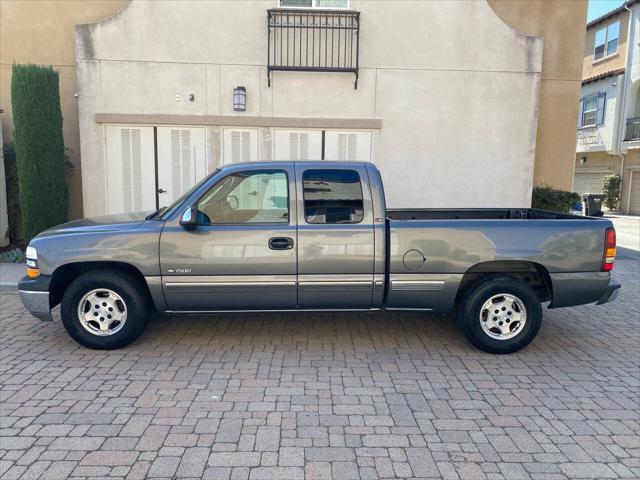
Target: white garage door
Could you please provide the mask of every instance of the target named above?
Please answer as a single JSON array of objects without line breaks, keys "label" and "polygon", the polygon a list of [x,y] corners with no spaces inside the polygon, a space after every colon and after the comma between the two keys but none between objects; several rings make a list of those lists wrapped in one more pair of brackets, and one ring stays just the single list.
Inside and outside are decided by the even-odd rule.
[{"label": "white garage door", "polygon": [[578,192],[581,195],[585,193],[602,193],[602,180],[606,174],[604,173],[592,173],[576,172],[575,174],[574,191]]},{"label": "white garage door", "polygon": [[640,215],[640,171],[633,171],[631,181],[631,188],[629,202],[628,214]]}]

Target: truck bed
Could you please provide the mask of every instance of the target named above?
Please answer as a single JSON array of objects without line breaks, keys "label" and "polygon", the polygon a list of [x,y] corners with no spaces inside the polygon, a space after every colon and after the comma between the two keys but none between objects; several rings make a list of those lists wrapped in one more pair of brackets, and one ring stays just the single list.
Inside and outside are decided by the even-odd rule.
[{"label": "truck bed", "polygon": [[[534,273],[543,271],[543,280],[559,288],[555,292],[571,292],[567,295],[555,294],[553,305],[556,307],[587,303],[597,297],[607,287],[609,275],[600,271],[604,248],[605,230],[613,225],[606,219],[570,215],[533,209],[386,209],[388,232],[387,256],[390,287],[387,301],[390,308],[426,308],[446,312],[452,307],[464,275],[472,269],[482,271],[498,268],[507,274],[526,275],[526,271]],[[586,276],[592,279],[576,289],[559,287],[564,281],[576,285]]]},{"label": "truck bed", "polygon": [[388,220],[443,220],[458,219],[481,220],[514,219],[525,219],[529,220],[542,219],[546,220],[559,219],[584,219],[589,217],[584,217],[543,210],[527,208],[519,209],[386,209],[386,216]]}]

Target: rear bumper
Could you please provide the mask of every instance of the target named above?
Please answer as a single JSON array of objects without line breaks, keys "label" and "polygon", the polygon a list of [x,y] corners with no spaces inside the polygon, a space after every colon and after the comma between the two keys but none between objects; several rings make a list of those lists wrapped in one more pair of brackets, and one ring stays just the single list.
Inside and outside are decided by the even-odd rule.
[{"label": "rear bumper", "polygon": [[552,285],[552,301],[548,308],[556,308],[590,304],[602,304],[614,300],[620,287],[619,283],[612,280],[610,272],[580,272],[576,273],[555,273],[550,274]]},{"label": "rear bumper", "polygon": [[610,302],[614,301],[617,297],[620,289],[621,288],[621,284],[615,281],[611,280],[608,285],[606,289],[596,304],[597,305],[601,305]]},{"label": "rear bumper", "polygon": [[48,322],[52,322],[53,318],[51,312],[49,290],[50,277],[42,275],[36,279],[31,279],[25,276],[18,284],[18,289],[20,297],[25,307],[30,313],[34,317],[42,321]]}]

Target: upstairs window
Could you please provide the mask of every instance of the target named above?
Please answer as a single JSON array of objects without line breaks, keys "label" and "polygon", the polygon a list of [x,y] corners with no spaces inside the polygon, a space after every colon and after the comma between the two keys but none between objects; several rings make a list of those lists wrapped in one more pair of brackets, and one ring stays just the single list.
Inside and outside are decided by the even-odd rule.
[{"label": "upstairs window", "polygon": [[603,92],[585,97],[580,101],[580,112],[578,124],[579,128],[586,127],[591,127],[599,125],[604,122],[604,113],[606,94]]},{"label": "upstairs window", "polygon": [[619,35],[620,23],[619,21],[602,28],[596,32],[595,36],[594,59],[595,60],[611,55],[617,51]]},{"label": "upstairs window", "polygon": [[285,8],[306,8],[329,9],[347,9],[349,6],[349,0],[279,0],[279,6]]}]

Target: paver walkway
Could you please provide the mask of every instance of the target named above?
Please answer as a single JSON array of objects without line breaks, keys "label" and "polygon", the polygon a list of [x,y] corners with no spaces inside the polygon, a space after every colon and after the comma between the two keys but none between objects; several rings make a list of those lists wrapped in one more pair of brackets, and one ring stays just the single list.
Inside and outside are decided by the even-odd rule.
[{"label": "paver walkway", "polygon": [[370,479],[403,478],[490,479],[640,478],[640,261],[620,260],[614,274],[625,286],[614,304],[546,311],[540,335],[528,349],[506,357],[480,353],[466,343],[448,318],[418,314],[277,314],[180,317],[155,321],[139,341],[124,350],[106,352],[85,350],[69,339],[59,322],[44,325],[27,315],[14,291],[0,293],[0,477],[4,480],[19,478],[153,478],[160,477],[230,479]]}]

